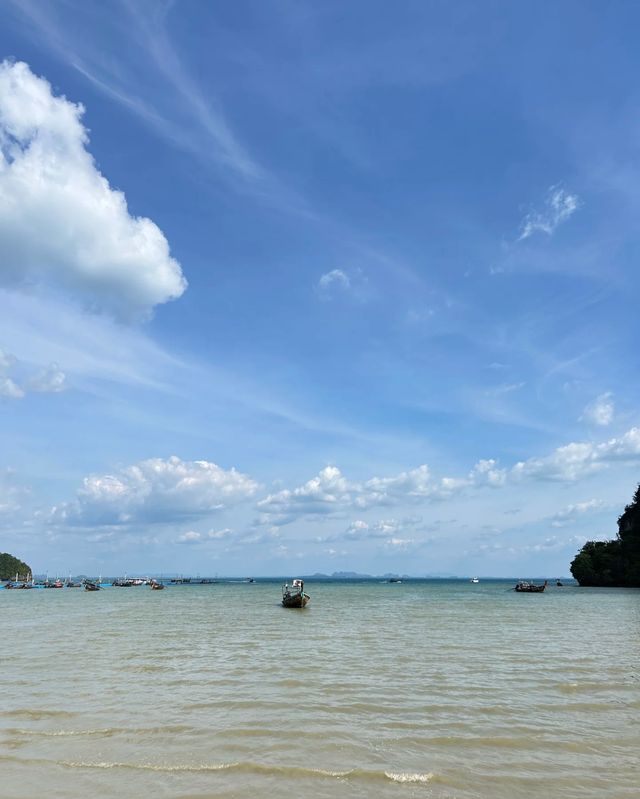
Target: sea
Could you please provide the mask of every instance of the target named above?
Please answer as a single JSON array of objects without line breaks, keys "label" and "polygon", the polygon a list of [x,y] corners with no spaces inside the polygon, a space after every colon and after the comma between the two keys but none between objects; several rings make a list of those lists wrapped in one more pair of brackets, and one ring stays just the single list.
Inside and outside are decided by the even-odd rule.
[{"label": "sea", "polygon": [[214,797],[295,796],[313,799],[345,797],[495,799],[522,797],[636,799],[640,794],[640,591],[550,585],[542,595],[513,592],[514,581],[422,580],[305,581],[311,601],[305,610],[283,609],[278,580],[170,586],[160,592],[147,587],[14,591],[0,590],[0,789],[4,798],[61,795],[68,799],[92,797]]}]

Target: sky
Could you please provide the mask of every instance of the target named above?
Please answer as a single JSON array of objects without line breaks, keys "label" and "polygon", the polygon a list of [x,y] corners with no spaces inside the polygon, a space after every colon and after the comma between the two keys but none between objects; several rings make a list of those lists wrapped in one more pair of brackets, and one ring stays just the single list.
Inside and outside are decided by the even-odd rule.
[{"label": "sky", "polygon": [[417,575],[563,576],[584,541],[615,537],[616,521],[640,480],[639,270],[640,158],[640,10],[635,3],[385,2],[70,0],[6,0],[0,8],[0,550],[20,556],[39,573],[287,575],[342,571]]}]

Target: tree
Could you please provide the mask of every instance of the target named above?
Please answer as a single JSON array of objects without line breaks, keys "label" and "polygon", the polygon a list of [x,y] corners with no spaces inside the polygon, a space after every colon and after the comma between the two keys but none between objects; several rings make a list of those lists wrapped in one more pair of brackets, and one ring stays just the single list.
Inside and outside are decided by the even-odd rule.
[{"label": "tree", "polygon": [[584,545],[571,564],[572,575],[582,586],[615,586],[640,587],[640,484],[635,492],[632,502],[626,506],[618,521],[618,534],[614,540],[606,541],[589,541]]},{"label": "tree", "polygon": [[14,579],[16,574],[25,579],[32,573],[29,565],[8,553],[0,553],[0,579],[3,580]]}]

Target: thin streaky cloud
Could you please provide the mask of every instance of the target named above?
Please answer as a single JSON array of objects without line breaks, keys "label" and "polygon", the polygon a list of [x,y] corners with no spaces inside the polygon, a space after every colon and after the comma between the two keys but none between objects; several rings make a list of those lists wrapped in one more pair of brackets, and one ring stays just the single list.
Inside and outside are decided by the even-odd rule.
[{"label": "thin streaky cloud", "polygon": [[560,186],[556,185],[550,187],[542,211],[533,211],[525,216],[521,224],[521,231],[518,241],[522,241],[539,232],[552,235],[559,226],[568,219],[577,211],[581,204],[577,195],[568,192]]}]

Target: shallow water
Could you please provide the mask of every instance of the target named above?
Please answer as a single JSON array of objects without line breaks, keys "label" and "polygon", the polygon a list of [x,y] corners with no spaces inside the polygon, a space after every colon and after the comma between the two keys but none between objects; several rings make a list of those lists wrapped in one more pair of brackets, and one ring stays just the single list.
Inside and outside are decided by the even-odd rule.
[{"label": "shallow water", "polygon": [[34,796],[55,790],[72,799],[94,793],[108,796],[152,791],[159,797],[234,797],[292,792],[305,797],[449,797],[489,799],[559,795],[566,799],[636,799],[640,774],[640,591],[549,587],[543,595],[515,594],[505,582],[419,581],[400,584],[305,582],[312,599],[307,610],[284,610],[279,604],[278,582],[175,586],[158,593],[143,587],[87,593],[77,588],[54,591],[0,591],[3,647],[0,686],[0,783],[5,797]]}]

